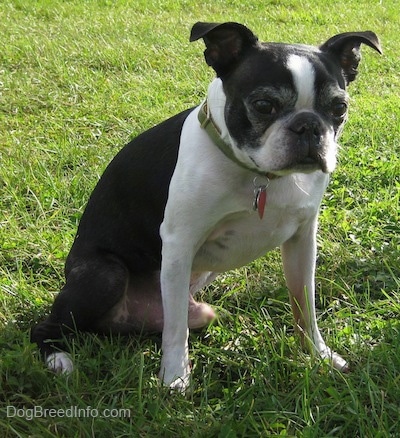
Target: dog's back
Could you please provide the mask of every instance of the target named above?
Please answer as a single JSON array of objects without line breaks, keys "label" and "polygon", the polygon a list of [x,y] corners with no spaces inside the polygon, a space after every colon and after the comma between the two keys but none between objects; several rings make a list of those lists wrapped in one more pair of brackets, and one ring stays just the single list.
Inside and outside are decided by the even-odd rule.
[{"label": "dog's back", "polygon": [[129,269],[134,272],[141,272],[160,268],[161,241],[159,237],[159,228],[162,221],[167,200],[169,185],[176,163],[182,126],[191,110],[187,110],[167,120],[136,137],[121,150],[109,164],[94,190],[81,219],[75,240],[67,261],[67,271],[75,266],[75,260],[85,257],[87,252],[99,251],[120,256]]}]

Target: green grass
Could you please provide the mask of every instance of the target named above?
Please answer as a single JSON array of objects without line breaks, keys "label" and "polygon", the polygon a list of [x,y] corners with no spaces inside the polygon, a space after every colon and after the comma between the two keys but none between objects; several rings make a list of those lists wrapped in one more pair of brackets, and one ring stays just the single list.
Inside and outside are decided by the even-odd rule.
[{"label": "green grass", "polygon": [[[134,436],[251,437],[276,435],[306,437],[386,437],[399,435],[400,366],[399,193],[399,85],[398,26],[400,15],[396,0],[377,1],[241,0],[197,2],[181,0],[69,0],[1,0],[0,11],[0,437],[89,437]],[[381,37],[385,55],[380,57],[364,46],[359,77],[349,90],[352,98],[350,118],[342,138],[339,169],[334,173],[321,211],[317,281],[319,324],[327,343],[349,360],[352,372],[344,376],[300,350],[292,322],[278,251],[245,268],[225,274],[204,292],[204,299],[215,304],[222,317],[202,333],[191,333],[191,355],[194,364],[192,393],[187,397],[169,394],[156,380],[160,360],[160,338],[80,336],[70,345],[78,368],[70,377],[57,376],[44,369],[34,345],[29,344],[29,328],[46,315],[63,281],[63,265],[87,199],[107,163],[130,138],[169,116],[201,101],[213,74],[203,61],[201,43],[188,44],[190,26],[196,21],[237,21],[247,24],[264,40],[320,43],[339,31],[372,29]],[[17,408],[66,409],[72,406],[83,409],[129,409],[130,418],[120,418],[6,417],[7,405]]]}]

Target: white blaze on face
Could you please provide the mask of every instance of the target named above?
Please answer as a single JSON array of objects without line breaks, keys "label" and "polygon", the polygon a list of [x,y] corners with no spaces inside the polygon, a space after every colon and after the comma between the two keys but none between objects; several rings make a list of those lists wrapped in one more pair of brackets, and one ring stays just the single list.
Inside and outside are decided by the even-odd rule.
[{"label": "white blaze on face", "polygon": [[307,109],[312,109],[314,104],[315,90],[315,71],[311,63],[307,58],[296,55],[289,55],[287,62],[287,68],[291,71],[295,87],[298,94],[298,98],[295,106],[296,110]]}]

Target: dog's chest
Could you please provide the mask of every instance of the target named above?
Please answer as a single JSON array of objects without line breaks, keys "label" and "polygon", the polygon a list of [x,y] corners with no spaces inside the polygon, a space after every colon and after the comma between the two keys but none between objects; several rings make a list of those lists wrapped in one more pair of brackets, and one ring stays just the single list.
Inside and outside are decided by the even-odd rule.
[{"label": "dog's chest", "polygon": [[304,206],[300,207],[268,209],[268,204],[264,216],[261,220],[256,212],[250,211],[235,214],[228,216],[213,228],[196,254],[193,264],[193,271],[207,271],[222,272],[242,266],[263,255],[267,252],[279,246],[295,234],[305,222],[315,217],[315,209]]}]

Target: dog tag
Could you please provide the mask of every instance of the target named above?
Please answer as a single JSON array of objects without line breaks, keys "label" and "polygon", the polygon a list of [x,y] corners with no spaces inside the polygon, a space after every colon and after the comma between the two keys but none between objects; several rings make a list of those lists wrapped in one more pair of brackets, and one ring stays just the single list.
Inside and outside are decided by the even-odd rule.
[{"label": "dog tag", "polygon": [[266,202],[267,194],[266,190],[267,186],[263,185],[258,187],[255,190],[255,196],[253,205],[253,209],[258,211],[258,213],[261,220],[263,218]]}]

